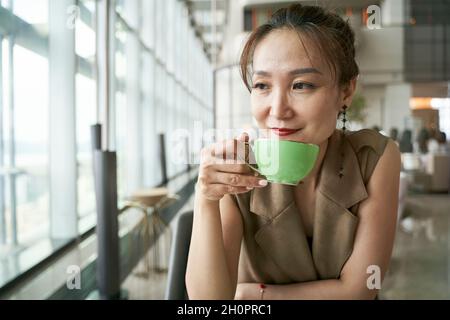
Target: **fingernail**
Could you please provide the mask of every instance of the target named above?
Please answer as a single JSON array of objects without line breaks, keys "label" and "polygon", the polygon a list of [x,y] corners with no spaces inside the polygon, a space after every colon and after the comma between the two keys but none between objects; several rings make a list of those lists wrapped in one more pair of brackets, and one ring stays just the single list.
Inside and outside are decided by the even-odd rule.
[{"label": "fingernail", "polygon": [[268,183],[268,181],[266,180],[260,180],[259,183],[260,186],[266,186]]},{"label": "fingernail", "polygon": [[252,187],[246,187],[247,190],[252,190],[254,188]]}]

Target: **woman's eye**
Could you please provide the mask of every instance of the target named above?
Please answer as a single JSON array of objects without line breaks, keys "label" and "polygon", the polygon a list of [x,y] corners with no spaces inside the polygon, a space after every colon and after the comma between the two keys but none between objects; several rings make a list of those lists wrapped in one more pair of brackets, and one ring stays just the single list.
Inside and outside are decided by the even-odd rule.
[{"label": "woman's eye", "polygon": [[264,90],[268,88],[268,86],[266,84],[262,83],[256,83],[253,87],[253,88],[261,90]]},{"label": "woman's eye", "polygon": [[303,83],[296,83],[293,85],[293,89],[297,90],[308,89],[312,89],[315,87],[311,84]]}]

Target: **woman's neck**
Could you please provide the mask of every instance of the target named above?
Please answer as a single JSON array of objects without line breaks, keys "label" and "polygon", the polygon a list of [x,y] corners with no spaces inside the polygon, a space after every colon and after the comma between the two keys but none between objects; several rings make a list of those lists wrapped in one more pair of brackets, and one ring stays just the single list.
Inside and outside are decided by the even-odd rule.
[{"label": "woman's neck", "polygon": [[319,145],[319,154],[313,169],[312,170],[308,176],[299,183],[296,187],[296,189],[302,189],[300,190],[310,189],[315,190],[317,186],[319,177],[320,175],[320,170],[322,166],[327,149],[328,145],[328,140],[330,139],[326,139],[323,143]]}]

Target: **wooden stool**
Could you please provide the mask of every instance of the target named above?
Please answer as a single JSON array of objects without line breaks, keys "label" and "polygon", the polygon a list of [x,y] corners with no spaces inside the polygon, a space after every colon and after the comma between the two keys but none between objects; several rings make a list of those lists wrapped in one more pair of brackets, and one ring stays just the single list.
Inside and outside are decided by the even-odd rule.
[{"label": "wooden stool", "polygon": [[[166,232],[168,236],[168,245],[170,249],[172,236],[171,235],[171,227],[160,217],[160,210],[161,210],[169,206],[179,199],[179,196],[175,194],[171,194],[167,188],[151,188],[138,190],[131,195],[127,204],[133,207],[140,208],[144,214],[143,228],[145,245],[147,252],[145,253],[146,271],[148,273],[152,270],[156,272],[167,272],[167,266],[162,266],[160,259],[159,247],[157,242],[158,236]],[[153,258],[153,264],[152,268],[147,256],[151,243],[154,245]]]}]

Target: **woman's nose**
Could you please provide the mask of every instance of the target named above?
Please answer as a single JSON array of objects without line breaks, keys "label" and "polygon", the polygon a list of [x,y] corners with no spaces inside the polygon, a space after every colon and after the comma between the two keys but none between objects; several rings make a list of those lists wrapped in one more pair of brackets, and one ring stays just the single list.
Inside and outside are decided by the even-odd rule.
[{"label": "woman's nose", "polygon": [[273,92],[273,94],[270,107],[270,115],[274,117],[279,119],[283,119],[291,117],[293,113],[293,111],[289,103],[289,100],[287,96],[287,93],[280,91],[282,90],[277,90]]}]

